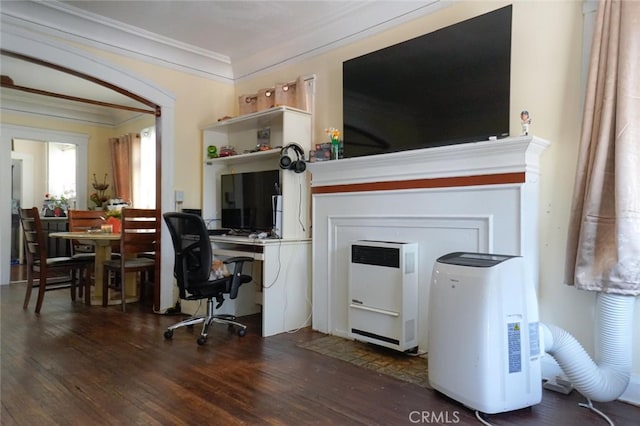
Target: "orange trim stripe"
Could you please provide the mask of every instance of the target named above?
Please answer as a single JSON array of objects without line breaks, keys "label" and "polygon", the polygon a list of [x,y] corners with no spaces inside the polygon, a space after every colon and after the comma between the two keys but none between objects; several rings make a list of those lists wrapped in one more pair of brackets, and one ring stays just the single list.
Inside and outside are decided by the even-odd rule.
[{"label": "orange trim stripe", "polygon": [[465,176],[424,179],[407,180],[401,181],[387,181],[325,186],[312,187],[312,194],[381,191],[384,190],[398,190],[424,188],[434,188],[455,187],[504,184],[525,183],[525,172],[517,172],[515,173],[509,173],[485,175]]}]

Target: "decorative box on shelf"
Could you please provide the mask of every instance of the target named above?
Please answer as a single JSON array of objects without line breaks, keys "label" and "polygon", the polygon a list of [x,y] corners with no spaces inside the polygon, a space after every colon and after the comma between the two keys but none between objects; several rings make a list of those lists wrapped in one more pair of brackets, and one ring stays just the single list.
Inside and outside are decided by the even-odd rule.
[{"label": "decorative box on shelf", "polygon": [[[309,152],[309,162],[318,162],[332,160],[332,155],[331,151],[332,145],[330,142],[315,144],[315,150]],[[338,159],[343,158],[344,148],[343,141],[340,141],[338,151]]]}]

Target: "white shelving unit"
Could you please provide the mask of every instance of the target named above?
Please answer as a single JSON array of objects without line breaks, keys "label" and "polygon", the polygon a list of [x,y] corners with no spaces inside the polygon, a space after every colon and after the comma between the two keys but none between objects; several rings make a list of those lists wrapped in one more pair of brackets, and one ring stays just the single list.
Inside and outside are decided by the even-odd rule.
[{"label": "white shelving unit", "polygon": [[[245,315],[262,312],[262,336],[269,336],[309,325],[311,316],[310,174],[280,169],[281,147],[293,143],[300,145],[307,154],[311,147],[312,113],[288,107],[277,107],[266,110],[218,122],[203,128],[203,217],[211,223],[210,228],[221,227],[220,178],[221,174],[269,170],[280,170],[280,185],[282,197],[282,239],[272,239],[258,240],[245,237],[215,236],[210,237],[214,255],[224,257],[242,255],[255,258],[252,267],[253,285],[243,285],[237,299],[229,301],[222,306],[223,313]],[[233,156],[207,159],[207,149],[210,144],[218,147],[233,146],[238,154]],[[271,150],[257,151],[257,131],[269,126]],[[295,156],[294,150],[288,150],[288,156]]]},{"label": "white shelving unit", "polygon": [[[211,220],[211,227],[220,227],[218,221],[221,216],[220,203],[220,174],[237,173],[279,169],[279,161],[282,147],[294,142],[302,147],[306,155],[311,147],[311,113],[293,108],[282,106],[217,122],[203,128],[203,183],[202,187],[203,213],[204,220]],[[310,212],[309,205],[309,173],[298,174],[288,170],[281,170],[280,178],[283,203],[283,238],[302,238],[309,237]],[[207,148],[210,144],[220,148],[224,146],[233,146],[238,154],[233,156],[211,159],[207,158]],[[255,151],[257,146],[257,131],[266,127],[270,128],[270,143],[273,149],[266,151]],[[288,150],[288,156],[295,156],[294,150]]]}]

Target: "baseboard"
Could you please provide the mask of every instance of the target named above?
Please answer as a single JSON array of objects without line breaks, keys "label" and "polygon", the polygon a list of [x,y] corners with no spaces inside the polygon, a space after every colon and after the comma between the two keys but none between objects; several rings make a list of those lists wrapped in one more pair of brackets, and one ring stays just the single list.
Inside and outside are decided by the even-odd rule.
[{"label": "baseboard", "polygon": [[630,379],[630,383],[625,391],[618,399],[618,400],[640,407],[640,375],[631,375]]},{"label": "baseboard", "polygon": [[[640,375],[633,375],[632,373],[628,387],[622,395],[617,399],[620,401],[631,404],[636,406],[640,406]],[[557,375],[565,375],[555,360],[549,355],[545,354],[541,359],[542,380],[551,380]]]}]

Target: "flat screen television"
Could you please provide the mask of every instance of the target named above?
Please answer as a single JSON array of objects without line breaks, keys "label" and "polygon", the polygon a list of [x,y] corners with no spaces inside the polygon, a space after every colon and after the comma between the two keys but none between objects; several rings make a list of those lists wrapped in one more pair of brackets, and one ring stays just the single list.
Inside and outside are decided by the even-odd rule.
[{"label": "flat screen television", "polygon": [[238,232],[271,231],[274,225],[273,219],[272,196],[279,194],[280,182],[280,170],[275,170],[229,174],[221,174],[221,226]]},{"label": "flat screen television", "polygon": [[512,6],[502,8],[368,54],[343,62],[343,121],[344,157],[353,157],[484,140],[494,137],[501,138],[509,135],[510,81]]}]

